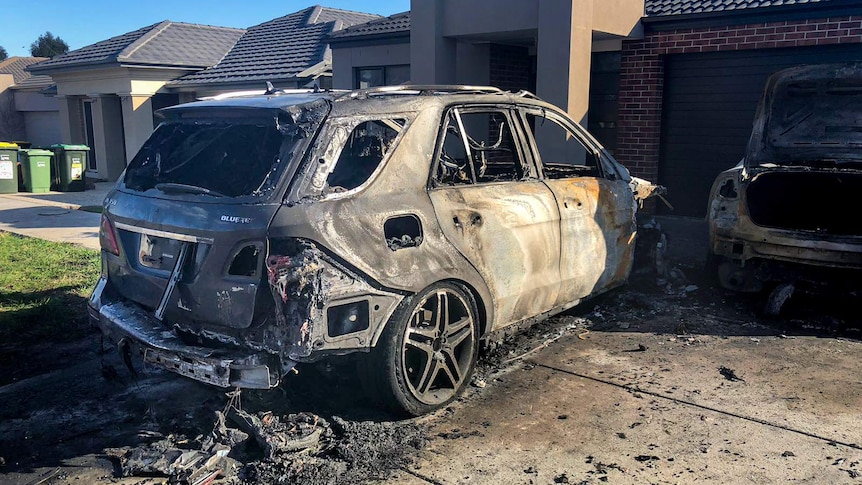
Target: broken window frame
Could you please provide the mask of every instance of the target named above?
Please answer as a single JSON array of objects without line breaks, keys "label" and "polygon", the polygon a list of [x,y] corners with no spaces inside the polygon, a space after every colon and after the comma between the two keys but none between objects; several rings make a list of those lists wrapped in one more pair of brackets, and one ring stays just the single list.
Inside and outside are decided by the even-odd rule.
[{"label": "broken window frame", "polygon": [[580,129],[574,125],[565,117],[553,111],[531,107],[520,107],[519,112],[524,134],[542,179],[553,179],[546,176],[545,165],[527,116],[532,115],[539,119],[548,119],[561,127],[582,144],[589,154],[595,158],[597,175],[582,175],[575,177],[559,177],[555,179],[584,177],[603,178],[611,180],[627,180],[626,175],[615,165],[617,164],[610,155],[586,130]]},{"label": "broken window frame", "polygon": [[[329,200],[347,197],[363,190],[375,180],[398,148],[402,139],[412,124],[415,115],[410,113],[396,113],[383,116],[377,115],[331,117],[327,119],[312,147],[309,151],[310,156],[305,160],[298,179],[298,196],[299,200],[311,198],[322,200]],[[346,144],[355,129],[360,125],[370,121],[380,121],[399,132],[376,167],[364,182],[352,189],[334,192],[328,183],[328,179],[335,169]]]},{"label": "broken window frame", "polygon": [[[444,113],[429,177],[429,184],[430,188],[439,187],[450,187],[518,182],[526,180],[538,180],[538,172],[532,155],[525,147],[525,141],[521,121],[512,112],[512,106],[488,105],[459,105],[448,108]],[[492,180],[480,181],[477,174],[468,133],[464,126],[461,114],[498,114],[502,115],[508,123],[514,151],[513,156],[520,165],[522,174],[517,180]],[[466,163],[465,167],[468,177],[460,182],[444,182],[439,179],[439,172],[445,142],[448,131],[453,123],[465,151]]]}]

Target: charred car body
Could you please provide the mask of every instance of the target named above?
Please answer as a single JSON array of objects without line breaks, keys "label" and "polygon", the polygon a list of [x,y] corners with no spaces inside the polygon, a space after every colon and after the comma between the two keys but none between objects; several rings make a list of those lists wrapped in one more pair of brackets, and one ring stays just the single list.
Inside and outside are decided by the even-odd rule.
[{"label": "charred car body", "polygon": [[713,185],[708,210],[712,260],[716,264],[720,282],[725,288],[756,293],[771,284],[780,283],[771,296],[779,300],[771,306],[776,311],[793,290],[788,284],[824,282],[852,284],[857,281],[862,264],[862,228],[859,199],[862,187],[862,64],[803,66],[780,71],[769,79],[759,106],[745,158],[735,167],[719,175]]},{"label": "charred car body", "polygon": [[105,202],[101,231],[103,273],[89,301],[90,318],[123,349],[140,349],[144,361],[219,387],[271,388],[298,363],[359,351],[370,352],[361,362],[368,385],[383,402],[414,415],[426,412],[451,401],[469,380],[481,338],[503,327],[542,318],[574,306],[582,299],[623,283],[630,272],[635,235],[636,191],[649,192],[651,187],[635,180],[593,138],[557,108],[526,93],[504,93],[494,88],[409,86],[348,92],[285,93],[206,100],[161,110],[165,118],[139,152]]}]

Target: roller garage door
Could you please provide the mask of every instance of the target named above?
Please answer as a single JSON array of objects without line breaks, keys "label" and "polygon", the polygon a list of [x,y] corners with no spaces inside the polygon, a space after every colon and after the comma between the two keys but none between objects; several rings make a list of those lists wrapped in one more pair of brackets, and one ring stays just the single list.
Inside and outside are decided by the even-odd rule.
[{"label": "roller garage door", "polygon": [[674,212],[661,207],[663,213],[687,216],[701,216],[705,214],[709,190],[714,179],[719,173],[735,165],[742,158],[750,133],[758,101],[769,75],[784,68],[798,65],[862,60],[862,46],[858,44],[813,47],[740,51],[721,53],[684,54],[666,56],[665,65],[665,89],[663,101],[661,148],[659,166],[659,182],[668,187],[668,198],[675,207]]}]

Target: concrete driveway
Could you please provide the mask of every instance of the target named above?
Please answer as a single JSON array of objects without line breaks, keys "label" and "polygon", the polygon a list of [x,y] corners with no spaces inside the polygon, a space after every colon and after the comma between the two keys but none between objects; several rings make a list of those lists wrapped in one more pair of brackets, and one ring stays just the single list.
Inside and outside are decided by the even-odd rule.
[{"label": "concrete driveway", "polygon": [[[499,377],[479,395],[444,418],[434,420],[431,434],[437,436],[414,471],[434,483],[630,483],[854,483],[862,469],[862,381],[857,370],[862,348],[858,341],[802,336],[796,338],[698,335],[678,338],[670,334],[623,332],[591,332],[584,340],[568,335]],[[718,370],[729,365],[741,380],[729,381]],[[401,477],[408,483],[418,477]]]},{"label": "concrete driveway", "polygon": [[0,195],[0,231],[4,231],[59,242],[67,242],[81,245],[93,249],[99,249],[99,235],[100,214],[78,210],[82,207],[99,207],[114,183],[103,182],[95,184],[95,189],[79,192],[20,193]]}]

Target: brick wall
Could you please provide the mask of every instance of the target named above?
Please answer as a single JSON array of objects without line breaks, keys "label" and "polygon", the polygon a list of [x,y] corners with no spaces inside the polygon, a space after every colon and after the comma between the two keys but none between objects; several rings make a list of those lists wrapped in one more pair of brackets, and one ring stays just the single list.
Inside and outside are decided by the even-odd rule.
[{"label": "brick wall", "polygon": [[527,47],[491,44],[489,53],[490,61],[489,85],[503,89],[514,91],[531,89],[534,84],[531,80],[531,60]]},{"label": "brick wall", "polygon": [[624,42],[622,53],[616,158],[630,169],[633,175],[657,181],[661,127],[662,96],[664,85],[664,72],[663,55],[674,54],[795,47],[847,43],[862,43],[862,16],[852,16],[715,27],[646,33],[643,40]]}]

